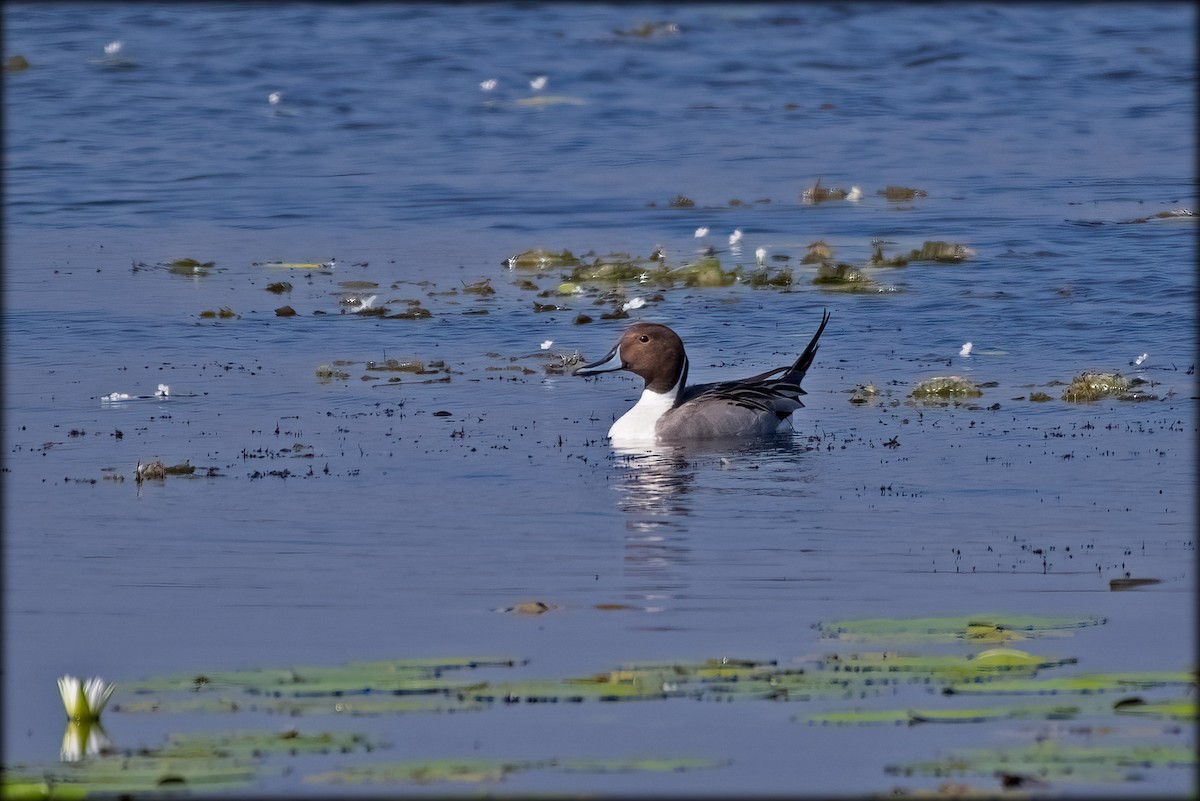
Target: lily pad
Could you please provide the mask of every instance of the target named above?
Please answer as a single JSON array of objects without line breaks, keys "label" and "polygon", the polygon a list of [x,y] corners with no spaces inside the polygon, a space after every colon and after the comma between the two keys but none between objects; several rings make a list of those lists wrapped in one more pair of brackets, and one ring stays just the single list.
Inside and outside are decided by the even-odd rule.
[{"label": "lily pad", "polygon": [[1116,783],[1137,779],[1137,770],[1152,767],[1195,766],[1196,754],[1190,747],[1153,745],[1099,746],[1094,745],[1076,746],[1052,740],[1046,740],[1031,745],[1008,748],[963,750],[954,752],[942,760],[912,763],[887,767],[889,773],[909,776],[919,774],[938,776],[965,775],[991,776],[1002,775],[1028,775],[1043,780],[1055,780],[1074,783]]},{"label": "lily pad", "polygon": [[1064,635],[1075,629],[1105,624],[1105,619],[1091,616],[1077,618],[995,614],[991,613],[948,617],[912,618],[889,618],[842,620],[820,623],[816,627],[823,637],[859,641],[863,640],[909,642],[944,642],[961,641],[979,643],[999,643],[1047,636]]}]

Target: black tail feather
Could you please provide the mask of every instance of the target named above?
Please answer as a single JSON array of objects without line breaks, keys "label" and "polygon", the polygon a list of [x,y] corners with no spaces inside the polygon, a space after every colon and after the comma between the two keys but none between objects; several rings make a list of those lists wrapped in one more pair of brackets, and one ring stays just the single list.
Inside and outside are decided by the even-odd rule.
[{"label": "black tail feather", "polygon": [[800,384],[807,371],[813,362],[818,349],[818,342],[831,316],[826,308],[823,312],[822,322],[806,348],[787,373],[785,378],[794,380],[795,384]]}]

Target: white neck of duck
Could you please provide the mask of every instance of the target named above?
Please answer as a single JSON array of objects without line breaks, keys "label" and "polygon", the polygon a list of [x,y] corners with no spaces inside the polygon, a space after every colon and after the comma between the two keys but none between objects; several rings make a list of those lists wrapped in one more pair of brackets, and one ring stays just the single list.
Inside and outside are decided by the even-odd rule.
[{"label": "white neck of duck", "polygon": [[673,388],[664,393],[659,393],[648,388],[644,389],[637,403],[613,424],[607,435],[616,442],[654,442],[656,438],[656,428],[658,420],[673,407],[686,379],[687,369],[685,359],[685,366],[680,372],[679,380]]}]

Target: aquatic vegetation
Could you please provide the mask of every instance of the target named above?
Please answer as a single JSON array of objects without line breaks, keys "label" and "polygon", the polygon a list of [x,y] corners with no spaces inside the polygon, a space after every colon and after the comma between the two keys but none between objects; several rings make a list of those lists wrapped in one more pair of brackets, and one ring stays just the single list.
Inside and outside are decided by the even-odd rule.
[{"label": "aquatic vegetation", "polygon": [[[1007,646],[1010,641],[1064,636],[1105,623],[1102,618],[975,614],[945,617],[837,620],[816,624],[821,637],[845,641],[974,646],[969,652],[872,650],[835,652],[806,657],[794,664],[725,658],[688,662],[627,663],[593,675],[525,679],[512,672],[528,663],[509,658],[400,659],[321,666],[190,672],[124,683],[113,714],[189,714],[364,715],[481,712],[501,704],[751,701],[821,703],[822,709],[795,718],[810,725],[976,725],[1011,719],[1056,721],[1115,714],[1173,721],[1196,720],[1195,699],[1141,695],[1195,686],[1195,670],[1042,675],[1077,663],[1075,657],[1043,655]],[[305,733],[295,728],[282,733],[257,731],[173,734],[163,746],[116,755],[111,747],[92,747],[98,767],[122,761],[132,766],[129,782],[179,775],[186,786],[226,780],[249,781],[261,775],[264,755],[341,754],[379,747],[353,733]],[[595,772],[692,769],[725,763],[688,759],[582,760],[453,759],[340,766],[304,777],[315,783],[491,781],[518,770],[565,770]],[[888,699],[916,691],[925,699],[921,704],[887,709],[859,706],[868,698]],[[41,781],[44,774],[58,781],[66,766],[30,773],[27,766],[17,766],[5,775],[21,783]],[[538,617],[557,608],[547,601],[528,601],[495,611]],[[76,775],[78,788],[96,791],[110,768],[97,767]],[[1070,696],[1070,701],[1010,701],[1004,696]],[[1000,703],[963,705],[962,700],[999,696]],[[73,754],[84,749],[81,732],[72,739]],[[829,708],[850,700],[855,706]],[[1105,693],[1121,695],[1114,703]]]},{"label": "aquatic vegetation", "polygon": [[692,199],[680,194],[668,201],[668,206],[672,208],[691,208],[695,206],[695,203]]},{"label": "aquatic vegetation", "polygon": [[1113,705],[1113,711],[1117,714],[1185,721],[1195,721],[1200,720],[1200,709],[1194,697],[1189,697],[1160,701],[1146,701],[1140,697],[1124,698]]},{"label": "aquatic vegetation", "polygon": [[190,258],[179,258],[160,263],[160,266],[173,274],[191,277],[210,275],[210,270],[216,265],[214,261],[203,262]]},{"label": "aquatic vegetation", "polygon": [[1197,679],[1195,672],[1146,671],[1133,673],[1081,674],[1070,676],[1033,679],[1025,678],[1005,678],[990,683],[985,686],[972,683],[952,684],[943,691],[947,694],[973,695],[978,694],[1022,695],[1071,694],[1089,694],[1115,692],[1127,692],[1134,689],[1140,689],[1196,685]]},{"label": "aquatic vegetation", "polygon": [[2,71],[6,74],[20,72],[29,68],[30,64],[24,55],[19,54],[14,54],[5,58]]},{"label": "aquatic vegetation", "polygon": [[821,263],[826,262],[832,259],[832,248],[822,240],[811,243],[807,246],[805,255],[801,259],[801,264]]},{"label": "aquatic vegetation", "polygon": [[293,286],[290,282],[284,281],[269,283],[265,288],[266,291],[276,294],[281,294],[292,291]]},{"label": "aquatic vegetation", "polygon": [[793,271],[789,268],[785,267],[772,274],[769,269],[761,269],[750,274],[747,283],[752,287],[758,288],[765,287],[779,287],[786,288],[792,286],[794,280]]},{"label": "aquatic vegetation", "polygon": [[1158,212],[1154,214],[1143,217],[1120,221],[1116,224],[1142,224],[1154,221],[1160,219],[1170,220],[1181,219],[1194,219],[1196,215],[1194,209],[1184,208],[1175,209]]},{"label": "aquatic vegetation", "polygon": [[919,382],[914,388],[910,396],[916,399],[945,399],[978,397],[983,394],[981,389],[973,382],[963,376],[938,376]]},{"label": "aquatic vegetation", "polygon": [[1052,739],[1021,746],[956,750],[942,760],[908,763],[886,767],[888,773],[906,776],[921,774],[937,776],[973,775],[999,778],[1002,783],[1013,783],[1016,777],[1030,777],[1040,782],[1053,780],[1074,783],[1117,783],[1136,779],[1137,770],[1153,767],[1187,767],[1197,764],[1194,749],[1186,746],[1151,745],[1073,745]]},{"label": "aquatic vegetation", "polygon": [[403,361],[392,358],[389,358],[382,362],[366,361],[365,370],[375,371],[412,372],[410,373],[425,374],[431,372],[437,373],[436,369],[431,371],[426,369],[426,363],[422,360],[409,360]]},{"label": "aquatic vegetation", "polygon": [[1111,591],[1119,591],[1138,588],[1139,587],[1156,585],[1161,583],[1161,579],[1151,578],[1133,578],[1128,577],[1122,578],[1111,579],[1109,583]]},{"label": "aquatic vegetation", "polygon": [[530,249],[522,252],[508,258],[503,264],[510,270],[533,270],[538,271],[578,266],[580,262],[569,250],[563,250],[557,253],[542,249]]},{"label": "aquatic vegetation", "polygon": [[1065,401],[1077,403],[1095,401],[1107,396],[1118,395],[1129,389],[1131,383],[1118,373],[1093,372],[1083,372],[1075,377],[1063,391],[1061,399]]},{"label": "aquatic vegetation", "polygon": [[909,261],[958,262],[975,255],[975,250],[961,244],[942,241],[925,241],[921,248],[910,251],[908,257]]},{"label": "aquatic vegetation", "polygon": [[199,313],[199,317],[208,319],[215,318],[226,319],[237,318],[241,317],[229,307],[222,307],[218,310],[206,310]]},{"label": "aquatic vegetation", "polygon": [[530,602],[522,602],[509,607],[500,608],[497,611],[505,613],[514,613],[520,615],[541,615],[556,608],[558,606],[541,601],[534,601]]},{"label": "aquatic vegetation", "polygon": [[285,305],[284,306],[278,307],[274,310],[275,315],[281,317],[287,317],[296,316],[297,312],[291,305]]},{"label": "aquatic vegetation", "polygon": [[1105,619],[1092,616],[1076,618],[983,613],[963,616],[919,618],[891,618],[840,620],[817,624],[821,637],[855,641],[936,642],[1000,643],[1049,636],[1061,636],[1075,629],[1097,626],[1106,623]]},{"label": "aquatic vegetation", "polygon": [[426,319],[433,316],[431,311],[421,306],[419,301],[411,301],[407,310],[393,314],[384,314],[385,319]]},{"label": "aquatic vegetation", "polygon": [[626,30],[614,29],[613,33],[619,37],[648,38],[679,34],[679,27],[676,23],[662,22],[645,22]]},{"label": "aquatic vegetation", "polygon": [[860,270],[852,265],[844,263],[832,264],[828,262],[821,262],[818,267],[817,273],[812,282],[824,289],[852,292],[873,292],[877,291],[874,283]]},{"label": "aquatic vegetation", "polygon": [[525,760],[511,761],[479,758],[380,763],[350,767],[307,777],[308,782],[326,784],[399,783],[428,784],[449,782],[464,783],[497,782],[512,774],[533,771],[550,771],[597,774],[602,773],[675,772],[721,767],[729,763],[724,760],[695,758],[563,759]]},{"label": "aquatic vegetation", "polygon": [[861,199],[862,193],[858,187],[853,187],[849,190],[833,187],[822,187],[820,177],[815,184],[802,192],[801,201],[807,204],[813,204],[833,200],[844,200],[855,201]]},{"label": "aquatic vegetation", "polygon": [[350,374],[344,371],[336,369],[327,364],[322,364],[317,367],[315,373],[318,379],[323,381],[334,380],[346,380],[350,378]]},{"label": "aquatic vegetation", "polygon": [[595,257],[590,264],[577,264],[567,278],[568,282],[577,284],[585,282],[615,282],[625,280],[645,280],[662,281],[666,279],[669,272],[659,260],[636,258],[624,253],[614,253],[603,257]]},{"label": "aquatic vegetation", "polygon": [[846,391],[851,394],[849,401],[854,404],[865,404],[870,402],[879,395],[879,390],[873,384],[865,384]]},{"label": "aquatic vegetation", "polygon": [[562,95],[540,95],[538,96],[520,98],[514,101],[515,105],[522,107],[545,107],[559,105],[570,105],[579,106],[586,105],[588,101],[582,98]]},{"label": "aquatic vegetation", "polygon": [[319,263],[311,262],[272,262],[254,263],[254,266],[261,266],[270,268],[283,269],[324,270],[333,270],[336,266],[336,260],[332,259],[328,262]]},{"label": "aquatic vegetation", "polygon": [[1039,403],[1053,400],[1052,396],[1046,393],[1038,391],[1040,392],[1031,392],[1028,399],[1031,402]]},{"label": "aquatic vegetation", "polygon": [[[196,468],[186,461],[172,466],[168,466],[160,460],[154,460],[146,463],[138,462],[135,471],[135,480],[139,483],[145,480],[163,480],[169,475],[195,475]],[[208,474],[216,476],[215,469],[210,468]]]},{"label": "aquatic vegetation", "polygon": [[899,186],[888,185],[885,189],[879,190],[875,194],[882,196],[888,201],[892,202],[912,200],[917,197],[926,197],[927,193],[924,190]]},{"label": "aquatic vegetation", "polygon": [[491,285],[491,279],[485,278],[469,284],[464,283],[463,288],[463,292],[469,294],[477,294],[483,296],[493,295],[497,292]]},{"label": "aquatic vegetation", "polygon": [[722,268],[719,259],[712,257],[705,257],[695,261],[667,271],[667,277],[669,281],[680,281],[686,286],[703,286],[707,287],[731,285],[737,281],[741,274],[741,268],[726,270]]}]

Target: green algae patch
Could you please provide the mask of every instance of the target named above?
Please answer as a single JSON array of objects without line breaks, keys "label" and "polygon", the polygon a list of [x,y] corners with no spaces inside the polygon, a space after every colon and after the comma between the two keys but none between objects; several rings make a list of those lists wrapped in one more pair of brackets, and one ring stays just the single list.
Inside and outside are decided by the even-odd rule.
[{"label": "green algae patch", "polygon": [[800,200],[807,204],[817,204],[822,202],[844,200],[857,200],[861,198],[861,191],[854,187],[849,190],[837,187],[825,187],[820,184],[822,179],[818,178],[814,185],[802,191]]},{"label": "green algae patch", "polygon": [[678,772],[725,767],[729,761],[698,758],[552,759],[539,760],[452,759],[388,763],[354,766],[307,777],[305,781],[322,784],[379,784],[492,783],[501,781],[513,774],[540,771],[598,774]]},{"label": "green algae patch", "polygon": [[836,291],[855,292],[877,292],[875,285],[858,267],[844,263],[833,264],[826,262],[821,262],[817,269],[817,273],[812,282],[824,289]]},{"label": "green algae patch", "polygon": [[985,644],[1003,643],[1040,637],[1069,635],[1072,630],[1101,625],[1107,621],[1103,618],[1088,616],[1079,618],[992,614],[988,613],[963,616],[912,618],[889,618],[842,620],[819,623],[815,626],[822,637],[854,641],[939,642],[961,642]]},{"label": "green algae patch", "polygon": [[334,368],[327,364],[321,364],[315,369],[315,374],[318,379],[325,382],[335,380],[346,380],[350,378],[350,374],[342,370]]},{"label": "green algae patch", "polygon": [[365,366],[365,370],[374,371],[407,372],[421,374],[427,373],[425,362],[421,360],[406,360],[402,361],[393,358],[389,358],[382,362],[368,361]]},{"label": "green algae patch", "polygon": [[538,248],[524,251],[508,258],[503,264],[510,270],[525,270],[540,271],[552,269],[570,268],[580,265],[579,261],[572,252],[566,249],[556,252]]},{"label": "green algae patch", "polygon": [[750,286],[756,288],[790,288],[794,282],[793,270],[786,267],[774,272],[768,269],[761,269],[751,273],[747,281]]},{"label": "green algae patch", "polygon": [[1097,783],[1110,784],[1138,780],[1141,770],[1149,768],[1186,767],[1196,766],[1196,756],[1192,747],[1156,745],[1073,745],[1054,740],[1045,740],[1030,745],[1007,748],[966,749],[953,752],[944,759],[887,766],[887,772],[894,775],[911,776],[921,774],[942,777],[964,775],[995,777],[1033,777],[1041,781],[1055,781],[1090,784]]},{"label": "green algae patch", "polygon": [[735,268],[727,270],[722,268],[719,259],[712,257],[705,257],[698,260],[670,270],[667,275],[671,282],[680,282],[687,286],[715,287],[722,286],[728,286],[736,282],[741,274],[740,268]]},{"label": "green algae patch", "polygon": [[222,319],[241,318],[238,314],[228,306],[215,310],[205,310],[200,312],[198,316],[204,319],[213,319],[217,318]]},{"label": "green algae patch", "polygon": [[1096,401],[1105,397],[1116,396],[1126,392],[1130,387],[1130,381],[1117,373],[1095,372],[1083,372],[1075,377],[1063,391],[1061,399],[1065,401],[1079,403]]},{"label": "green algae patch", "polygon": [[165,268],[169,273],[188,277],[207,276],[215,265],[214,261],[203,262],[190,258],[178,258],[169,261],[160,263],[161,267]]},{"label": "green algae patch", "polygon": [[980,397],[984,393],[977,385],[965,377],[959,376],[938,376],[919,382],[914,388],[909,397],[920,400],[938,400]]},{"label": "green algae patch", "polygon": [[975,251],[966,245],[938,240],[924,242],[921,248],[912,250],[908,255],[908,260],[913,261],[947,263],[959,263],[975,255]]}]

